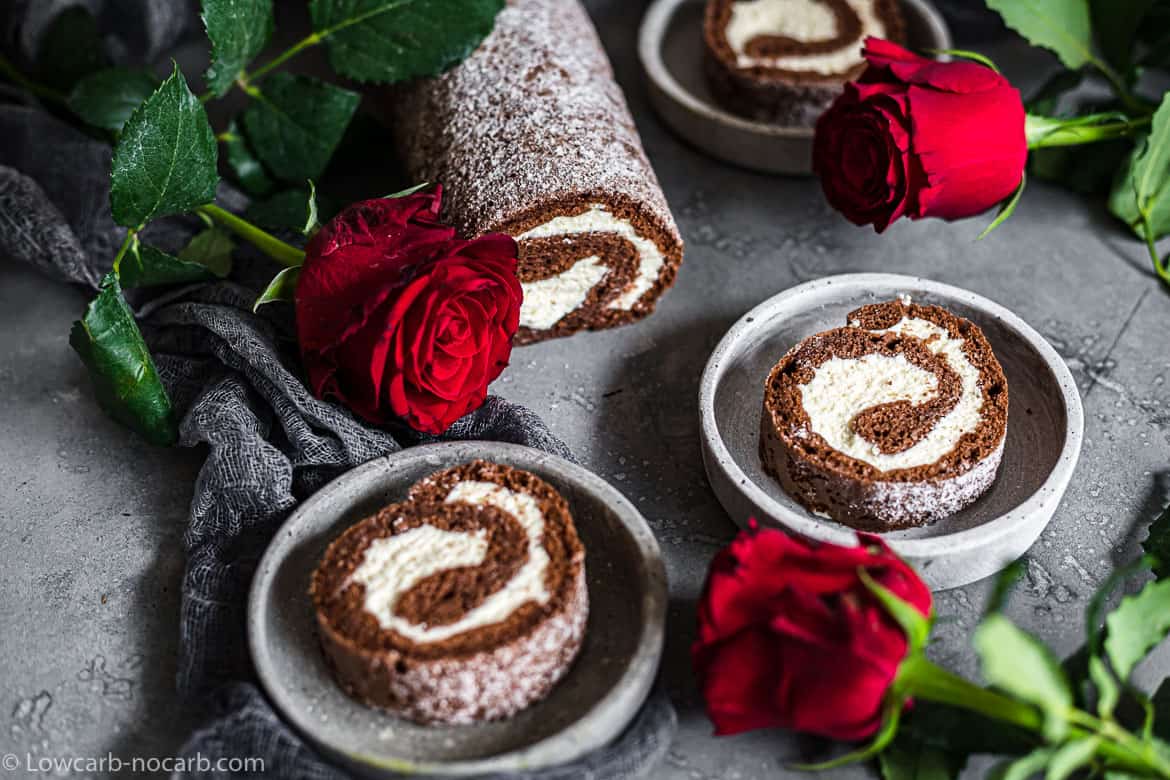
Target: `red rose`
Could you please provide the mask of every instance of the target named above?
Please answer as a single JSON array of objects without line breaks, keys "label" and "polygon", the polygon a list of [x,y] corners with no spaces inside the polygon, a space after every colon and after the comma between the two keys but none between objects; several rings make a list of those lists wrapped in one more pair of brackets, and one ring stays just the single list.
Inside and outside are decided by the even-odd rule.
[{"label": "red rose", "polygon": [[758,728],[781,727],[841,740],[859,740],[872,734],[881,724],[883,698],[909,648],[903,631],[859,578],[858,570],[863,567],[873,579],[926,615],[931,611],[931,593],[915,572],[876,537],[863,536],[861,546],[812,545],[775,530],[744,531],[713,561],[699,609],[698,638],[692,650],[694,666],[716,734],[725,735]]},{"label": "red rose", "polygon": [[368,421],[382,424],[397,416],[422,432],[441,433],[455,421],[484,403],[487,387],[508,363],[513,337],[518,328],[522,292],[517,276],[517,247],[511,236],[492,234],[469,241],[457,239],[453,228],[438,222],[442,189],[398,198],[366,200],[349,206],[310,239],[295,295],[298,336],[312,391],[319,397],[335,396]]},{"label": "red rose", "polygon": [[856,82],[851,83],[817,122],[812,164],[830,204],[857,225],[872,224],[879,233],[902,215],[915,219],[932,216],[953,220],[978,214],[1009,196],[1021,182],[1026,161],[1025,112],[1018,91],[996,71],[965,59],[944,63],[920,57],[888,41],[868,37],[863,53],[869,66]]}]

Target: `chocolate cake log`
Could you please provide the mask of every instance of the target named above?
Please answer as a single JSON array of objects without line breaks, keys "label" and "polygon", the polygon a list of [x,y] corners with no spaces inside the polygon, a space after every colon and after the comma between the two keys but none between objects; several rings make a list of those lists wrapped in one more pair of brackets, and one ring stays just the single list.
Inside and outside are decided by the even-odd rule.
[{"label": "chocolate cake log", "polygon": [[494,31],[470,58],[439,78],[424,80],[393,90],[386,105],[400,155],[414,179],[442,183],[445,196],[444,216],[466,235],[503,231],[519,239],[520,277],[524,291],[518,344],[631,322],[650,314],[660,296],[673,282],[684,251],[682,241],[594,27],[578,0],[511,0],[498,17]]},{"label": "chocolate cake log", "polygon": [[992,483],[1002,457],[1008,413],[1008,389],[1004,373],[979,327],[936,306],[915,305],[907,299],[863,307],[851,314],[849,326],[820,333],[802,341],[778,362],[767,379],[761,425],[760,453],[764,469],[805,507],[863,531],[887,531],[919,525],[951,515],[976,500]]},{"label": "chocolate cake log", "polygon": [[900,43],[904,41],[903,21],[897,0],[708,0],[704,24],[705,63],[708,79],[716,99],[730,111],[749,118],[789,126],[811,126],[842,89],[844,83],[857,77],[865,67],[861,52],[865,37],[874,36]]},{"label": "chocolate cake log", "polygon": [[391,505],[347,530],[329,546],[313,576],[310,590],[325,655],[340,685],[355,699],[423,723],[463,724],[508,717],[544,697],[566,672],[580,648],[589,610],[582,549],[565,498],[531,473],[481,460],[432,475],[412,487],[405,501]]}]

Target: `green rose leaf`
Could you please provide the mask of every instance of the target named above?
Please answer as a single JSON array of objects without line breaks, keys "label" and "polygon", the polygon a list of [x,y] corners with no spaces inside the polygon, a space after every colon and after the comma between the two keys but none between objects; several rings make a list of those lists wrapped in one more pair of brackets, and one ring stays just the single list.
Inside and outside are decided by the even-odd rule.
[{"label": "green rose leaf", "polygon": [[1053,756],[1054,749],[1045,747],[1041,747],[1028,754],[1017,759],[999,764],[987,775],[994,780],[1027,780],[1048,766]]},{"label": "green rose leaf", "polygon": [[1153,572],[1158,579],[1166,578],[1170,571],[1170,507],[1167,507],[1151,524],[1148,530],[1147,537],[1142,543],[1142,550],[1153,559],[1152,568]]},{"label": "green rose leaf", "polygon": [[1170,93],[1166,94],[1152,120],[1151,130],[1146,139],[1139,141],[1122,173],[1116,178],[1109,202],[1110,211],[1129,225],[1141,239],[1145,237],[1144,222],[1148,222],[1156,239],[1170,233]]},{"label": "green rose leaf", "polygon": [[294,302],[295,292],[301,269],[297,267],[284,269],[275,276],[254,304],[253,311],[257,311],[263,305],[277,301]]},{"label": "green rose leaf", "polygon": [[505,0],[310,0],[310,10],[316,37],[327,44],[330,64],[340,74],[360,81],[395,82],[418,76],[436,75],[469,55],[491,31],[497,14],[505,6]]},{"label": "green rose leaf", "polygon": [[251,204],[245,212],[245,217],[262,228],[277,231],[285,230],[292,231],[300,231],[305,222],[308,193],[304,190],[294,189],[279,192],[264,200]]},{"label": "green rose leaf", "polygon": [[1060,740],[1067,731],[1066,712],[1072,704],[1073,697],[1063,670],[1048,648],[1017,627],[1001,614],[987,615],[976,631],[973,643],[980,657],[983,674],[989,683],[1039,708],[1044,715],[1045,736],[1052,741]]},{"label": "green rose leaf", "polygon": [[237,181],[245,191],[254,196],[268,195],[276,186],[252,150],[234,119],[221,137],[226,154],[227,163]]},{"label": "green rose leaf", "polygon": [[153,94],[158,85],[158,80],[149,72],[122,68],[109,68],[91,74],[81,79],[68,97],[68,104],[71,110],[89,125],[113,132],[120,132],[133,111]]},{"label": "green rose leaf", "polygon": [[1045,780],[1065,780],[1074,772],[1090,763],[1094,757],[1101,742],[1101,738],[1093,736],[1071,741],[1062,746],[1053,753],[1047,766]]},{"label": "green rose leaf", "polygon": [[253,87],[250,91],[254,99],[243,115],[243,123],[252,147],[269,170],[280,179],[299,182],[320,176],[341,139],[360,101],[357,94],[308,77],[296,76],[282,72],[274,74],[264,82],[263,89]]},{"label": "green rose leaf", "polygon": [[879,764],[883,780],[957,780],[967,761],[966,757],[946,752],[936,747],[918,744],[904,744],[899,739],[879,755]]},{"label": "green rose leaf", "polygon": [[217,163],[217,145],[203,106],[189,88],[182,74],[175,65],[172,75],[132,113],[124,126],[113,155],[111,199],[113,217],[118,224],[135,229],[158,217],[184,212],[214,200],[218,180]]},{"label": "green rose leaf", "polygon": [[234,244],[229,233],[215,227],[211,227],[194,236],[185,248],[179,252],[178,259],[184,262],[201,266],[212,272],[217,277],[225,277],[231,272]]},{"label": "green rose leaf", "polygon": [[988,7],[998,12],[1006,24],[1033,44],[1053,51],[1067,68],[1078,69],[1092,60],[1092,36],[1088,0],[987,0]]},{"label": "green rose leaf", "polygon": [[1134,668],[1148,652],[1170,634],[1170,580],[1149,582],[1138,594],[1124,598],[1117,607],[1106,619],[1108,634],[1104,643],[1105,651],[1119,679],[1128,680]]},{"label": "green rose leaf", "polygon": [[74,324],[69,341],[90,372],[98,401],[113,418],[134,430],[153,444],[170,445],[177,440],[177,429],[170,401],[132,313],[125,301],[116,274],[110,273],[103,279],[98,296],[89,304],[83,319]]},{"label": "green rose leaf", "polygon": [[94,17],[82,4],[75,4],[58,14],[42,35],[38,43],[36,61],[37,79],[54,88],[68,92],[84,75],[108,66],[101,35]]},{"label": "green rose leaf", "polygon": [[274,28],[273,0],[202,0],[202,18],[211,46],[211,62],[204,76],[208,87],[217,97],[226,94],[247,66],[266,47]]},{"label": "green rose leaf", "polygon": [[115,267],[121,286],[128,289],[203,281],[215,278],[210,269],[198,264],[185,261],[151,246],[135,241]]}]

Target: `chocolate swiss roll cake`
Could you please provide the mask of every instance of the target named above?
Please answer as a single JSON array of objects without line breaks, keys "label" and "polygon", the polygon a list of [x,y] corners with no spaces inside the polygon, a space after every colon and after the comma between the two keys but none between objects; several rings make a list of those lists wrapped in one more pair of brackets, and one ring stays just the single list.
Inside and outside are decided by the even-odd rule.
[{"label": "chocolate swiss roll cake", "polygon": [[776,364],[766,381],[759,450],[765,471],[777,479],[786,492],[810,510],[864,531],[888,531],[924,524],[953,514],[976,500],[993,482],[1003,453],[1008,413],[1008,388],[1004,372],[979,327],[939,307],[914,304],[907,299],[867,306],[850,313],[849,325],[803,339]]},{"label": "chocolate swiss roll cake", "polygon": [[498,17],[494,31],[471,57],[444,75],[394,89],[385,105],[401,157],[413,179],[443,184],[445,201],[444,216],[466,236],[502,231],[518,239],[520,250],[519,274],[524,291],[518,344],[633,322],[651,313],[659,297],[673,282],[684,251],[682,241],[606,55],[588,15],[577,0],[510,0]]},{"label": "chocolate swiss roll cake", "polygon": [[348,529],[329,546],[312,578],[310,590],[324,652],[340,686],[355,699],[422,723],[462,724],[508,717],[546,696],[570,666],[581,646],[589,610],[582,548],[566,501],[555,489],[531,473],[481,460],[429,476],[412,487],[405,501],[388,506]]},{"label": "chocolate swiss roll cake", "polygon": [[897,0],[708,0],[704,24],[705,69],[715,98],[730,111],[749,118],[789,126],[811,126],[842,89],[844,83],[857,77],[865,67],[861,52],[866,37],[873,36],[900,43],[904,42],[903,21]]}]

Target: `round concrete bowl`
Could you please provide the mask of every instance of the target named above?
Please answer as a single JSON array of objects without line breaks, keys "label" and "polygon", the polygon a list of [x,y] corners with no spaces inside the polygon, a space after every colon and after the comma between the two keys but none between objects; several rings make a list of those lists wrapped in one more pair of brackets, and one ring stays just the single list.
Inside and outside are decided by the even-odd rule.
[{"label": "round concrete bowl", "polygon": [[[770,173],[811,174],[812,128],[775,125],[743,118],[724,110],[714,99],[704,73],[704,49],[702,27],[705,0],[655,0],[645,15],[639,34],[639,56],[646,75],[652,105],[666,124],[685,140],[714,157],[750,169]],[[908,31],[908,45],[917,51],[951,49],[950,33],[940,14],[927,0],[901,0]]]},{"label": "round concrete bowl", "polygon": [[[305,501],[283,525],[260,562],[249,598],[248,639],[259,678],[270,699],[293,726],[330,757],[357,774],[368,777],[407,774],[459,776],[504,773],[565,763],[610,742],[628,725],[648,695],[662,652],[667,591],[664,567],[656,541],[642,516],[620,493],[594,474],[552,455],[521,446],[491,442],[451,442],[415,447],[371,462],[345,474]],[[568,501],[585,548],[590,614],[583,647],[572,669],[547,698],[508,720],[465,726],[421,726],[365,706],[347,697],[333,680],[320,649],[308,590],[310,576],[327,545],[350,525],[405,495],[409,486],[427,474],[480,457],[531,471],[555,486]]]},{"label": "round concrete bowl", "polygon": [[763,471],[758,452],[764,383],[771,368],[787,350],[809,335],[846,324],[846,314],[857,307],[907,294],[918,302],[940,305],[978,325],[986,335],[1008,378],[1010,398],[1009,420],[1003,460],[994,484],[975,504],[950,517],[927,526],[883,535],[895,550],[915,566],[932,589],[941,590],[973,582],[1001,570],[1030,547],[1053,516],[1075,468],[1083,439],[1083,411],[1074,380],[1060,356],[1036,331],[1007,309],[974,293],[929,280],[889,274],[852,274],[824,278],[791,288],[752,309],[729,330],[709,358],[700,385],[701,440],[705,467],[713,490],[733,520],[743,526],[754,516],[761,524],[780,527],[807,538],[842,544],[855,544],[855,533],[848,527],[808,512]]}]

